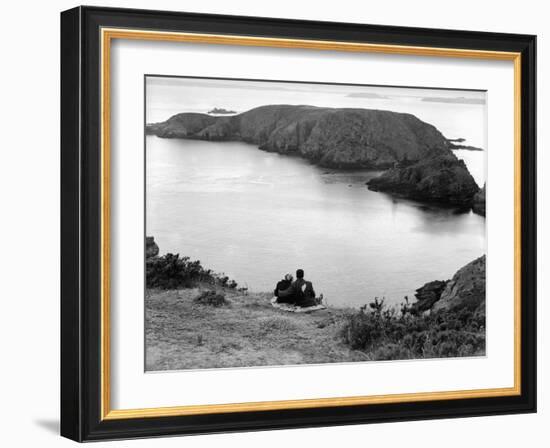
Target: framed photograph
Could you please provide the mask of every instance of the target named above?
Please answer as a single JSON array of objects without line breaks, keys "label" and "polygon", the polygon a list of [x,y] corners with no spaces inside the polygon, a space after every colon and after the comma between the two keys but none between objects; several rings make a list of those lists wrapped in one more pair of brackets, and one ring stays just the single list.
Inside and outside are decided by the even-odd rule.
[{"label": "framed photograph", "polygon": [[88,7],[79,7],[61,13],[61,232],[62,238],[61,435],[79,441],[536,412],[536,321],[535,36]]}]

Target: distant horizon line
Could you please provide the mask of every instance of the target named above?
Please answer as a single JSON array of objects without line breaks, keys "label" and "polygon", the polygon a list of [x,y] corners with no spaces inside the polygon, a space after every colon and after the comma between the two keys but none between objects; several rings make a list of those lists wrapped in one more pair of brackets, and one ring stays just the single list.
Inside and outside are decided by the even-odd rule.
[{"label": "distant horizon line", "polygon": [[321,81],[300,81],[292,80],[270,79],[244,78],[213,77],[182,75],[167,75],[163,74],[145,73],[144,79],[150,78],[165,79],[180,79],[203,80],[214,80],[221,81],[244,82],[273,83],[295,84],[306,85],[319,85],[338,86],[361,87],[367,87],[395,89],[409,89],[426,90],[449,91],[478,92],[481,93],[487,93],[488,89],[479,89],[451,87],[435,87],[417,86],[395,85],[348,83]]}]

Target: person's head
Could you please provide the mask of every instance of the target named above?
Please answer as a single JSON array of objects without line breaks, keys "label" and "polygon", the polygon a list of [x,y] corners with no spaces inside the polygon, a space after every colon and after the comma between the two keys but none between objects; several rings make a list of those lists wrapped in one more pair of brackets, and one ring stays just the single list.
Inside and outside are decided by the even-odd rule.
[{"label": "person's head", "polygon": [[302,269],[298,269],[296,272],[296,277],[299,279],[303,279],[304,275],[304,271]]},{"label": "person's head", "polygon": [[291,274],[287,273],[284,277],[284,279],[288,281],[292,281],[293,280],[293,276]]}]

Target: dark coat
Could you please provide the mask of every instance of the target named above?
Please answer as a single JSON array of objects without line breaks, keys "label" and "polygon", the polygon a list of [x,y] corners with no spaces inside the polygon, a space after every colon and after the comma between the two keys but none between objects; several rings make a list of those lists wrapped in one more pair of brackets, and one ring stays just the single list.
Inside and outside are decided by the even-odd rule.
[{"label": "dark coat", "polygon": [[311,282],[307,281],[303,279],[296,279],[292,285],[296,299],[295,304],[301,307],[306,307],[313,306],[317,304],[315,298],[315,292]]},{"label": "dark coat", "polygon": [[283,279],[277,283],[276,287],[274,291],[274,295],[278,298],[277,303],[294,303],[295,301],[294,289],[292,288],[292,284],[289,280]]}]

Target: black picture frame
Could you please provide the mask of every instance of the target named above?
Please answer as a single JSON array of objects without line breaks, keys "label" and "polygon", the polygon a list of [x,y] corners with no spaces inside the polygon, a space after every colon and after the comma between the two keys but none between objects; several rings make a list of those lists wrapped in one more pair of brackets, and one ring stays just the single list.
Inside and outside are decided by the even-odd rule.
[{"label": "black picture frame", "polygon": [[[526,35],[324,22],[92,7],[78,7],[61,13],[61,359],[61,435],[79,441],[306,427],[536,412],[536,114],[536,36]],[[521,353],[521,394],[513,396],[279,410],[105,420],[101,418],[101,236],[100,69],[100,31],[102,27],[316,40],[513,52],[521,53]]]}]

